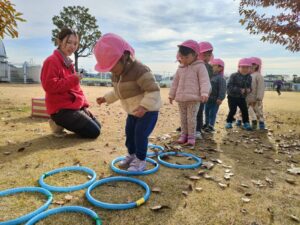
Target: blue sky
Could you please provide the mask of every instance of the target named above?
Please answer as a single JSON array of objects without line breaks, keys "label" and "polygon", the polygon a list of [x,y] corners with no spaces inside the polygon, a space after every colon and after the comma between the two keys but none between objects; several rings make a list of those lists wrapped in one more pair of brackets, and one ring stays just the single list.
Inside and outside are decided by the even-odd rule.
[{"label": "blue sky", "polygon": [[[218,0],[210,1],[188,0],[183,1],[175,0],[144,0],[112,0],[108,1],[100,0],[12,0],[17,9],[23,13],[27,22],[19,24],[19,39],[5,38],[3,41],[6,47],[6,51],[10,62],[19,63],[26,61],[32,61],[40,65],[46,57],[51,54],[54,48],[51,38],[51,30],[55,27],[52,23],[52,17],[59,14],[63,6],[80,5],[89,8],[91,14],[97,18],[98,25],[102,33],[114,32],[122,36],[136,49],[136,57],[147,65],[155,72],[175,72],[177,67],[175,60],[177,45],[187,39],[193,39],[198,41],[208,41],[213,44],[215,57],[225,60],[225,73],[229,74],[235,71],[238,59],[243,57],[256,56],[261,57],[263,61],[263,74],[300,74],[300,53],[293,53],[286,50],[284,46],[260,42],[260,36],[251,35],[239,23],[238,0]],[[95,61],[94,56],[79,59],[79,66],[93,72]]]}]

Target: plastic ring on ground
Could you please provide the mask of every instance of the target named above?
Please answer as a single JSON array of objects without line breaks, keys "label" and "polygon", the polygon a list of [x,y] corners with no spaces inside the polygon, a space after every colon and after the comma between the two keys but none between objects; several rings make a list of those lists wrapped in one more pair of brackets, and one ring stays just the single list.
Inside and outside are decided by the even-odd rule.
[{"label": "plastic ring on ground", "polygon": [[95,224],[97,225],[101,225],[102,224],[101,220],[97,214],[92,210],[84,207],[78,206],[63,206],[65,207],[55,208],[51,209],[43,212],[37,215],[28,221],[25,225],[33,225],[37,223],[39,221],[51,215],[67,212],[77,212],[85,214],[91,217],[95,220]]},{"label": "plastic ring on ground", "polygon": [[151,157],[156,156],[162,153],[163,153],[164,149],[165,148],[159,145],[149,144],[148,143],[148,148],[152,149],[156,149],[160,151],[156,152],[149,152],[147,153],[147,157]]},{"label": "plastic ring on ground", "polygon": [[[111,177],[105,178],[94,183],[89,187],[86,193],[86,197],[89,202],[95,206],[107,209],[117,210],[121,210],[134,208],[139,206],[146,202],[149,199],[150,195],[150,189],[148,185],[145,182],[135,178],[118,176],[116,177]],[[113,203],[110,203],[102,202],[93,198],[91,195],[91,191],[95,188],[106,183],[112,182],[116,182],[114,181],[119,181],[136,183],[137,184],[143,187],[146,191],[145,195],[141,198],[134,202],[117,204]]]},{"label": "plastic ring on ground", "polygon": [[[65,167],[53,170],[42,175],[39,180],[39,184],[44,188],[50,191],[57,192],[68,192],[80,190],[89,187],[96,179],[97,174],[93,170],[86,167],[77,166],[73,166],[71,167]],[[49,185],[44,182],[44,178],[45,178],[54,174],[61,173],[59,172],[64,172],[66,171],[80,171],[85,172],[92,176],[92,178],[88,181],[83,184],[72,186],[65,187],[53,186]]]},{"label": "plastic ring on ground", "polygon": [[[167,167],[181,169],[191,169],[199,167],[202,163],[202,159],[194,155],[189,153],[177,152],[167,152],[160,154],[157,158],[159,163]],[[167,155],[176,156],[176,155],[190,157],[196,161],[196,163],[192,164],[187,164],[181,165],[165,162],[167,161],[162,160],[161,156],[162,157]]]},{"label": "plastic ring on ground", "polygon": [[18,218],[12,220],[1,222],[0,223],[2,225],[11,225],[20,224],[24,223],[29,220],[33,217],[42,212],[46,210],[52,202],[53,198],[52,194],[47,190],[43,188],[37,187],[22,187],[18,188],[15,188],[2,191],[0,191],[0,197],[3,197],[8,195],[12,195],[17,193],[28,192],[37,192],[47,196],[48,199],[45,204],[41,206],[41,207],[30,213],[22,216]]},{"label": "plastic ring on ground", "polygon": [[125,157],[123,156],[119,157],[118,157],[112,161],[110,165],[112,170],[117,173],[119,174],[133,176],[144,175],[148,175],[157,172],[159,168],[159,164],[154,160],[150,158],[146,158],[145,160],[150,163],[154,165],[154,168],[147,170],[139,172],[133,172],[120,169],[115,166],[116,163],[125,159]]}]

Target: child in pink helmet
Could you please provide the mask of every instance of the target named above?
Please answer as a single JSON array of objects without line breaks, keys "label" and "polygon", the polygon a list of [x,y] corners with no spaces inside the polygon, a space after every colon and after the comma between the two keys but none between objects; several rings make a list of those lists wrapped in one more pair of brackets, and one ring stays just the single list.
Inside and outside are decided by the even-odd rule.
[{"label": "child in pink helmet", "polygon": [[109,104],[119,100],[124,110],[128,113],[125,130],[126,134],[126,146],[128,150],[128,154],[123,161],[119,162],[119,166],[133,172],[140,172],[146,169],[146,163],[145,159],[147,154],[148,138],[156,124],[161,103],[160,90],[156,82],[154,77],[149,68],[134,58],[134,49],[122,38],[115,34],[109,33],[104,35],[99,39],[94,48],[94,54],[97,61],[95,68],[97,71],[104,72],[110,71],[112,75],[113,90],[102,97],[97,98],[97,103],[100,105],[105,102]]},{"label": "child in pink helmet", "polygon": [[[199,49],[200,51],[199,56],[198,58],[204,62],[209,76],[211,78],[213,75],[213,71],[212,67],[209,63],[210,61],[213,57],[213,47],[211,43],[209,42],[204,41],[199,43]],[[202,129],[205,129],[207,124],[204,124],[203,126],[203,116],[205,105],[204,103],[201,103],[199,109],[197,116],[197,120],[196,135],[198,139],[201,139],[202,137]]]},{"label": "child in pink helmet", "polygon": [[172,85],[169,94],[169,100],[172,105],[173,100],[177,101],[179,106],[181,125],[181,134],[177,142],[181,144],[187,144],[193,146],[195,145],[196,119],[197,113],[199,108],[200,102],[205,102],[207,101],[211,86],[206,68],[203,61],[198,60],[199,52],[200,52],[198,43],[193,40],[188,40],[177,46],[179,47],[178,53],[178,57],[181,63],[178,68],[174,77]]},{"label": "child in pink helmet", "polygon": [[247,130],[251,130],[251,127],[249,123],[249,117],[247,105],[246,100],[247,95],[251,92],[251,85],[252,79],[250,73],[252,65],[251,61],[247,58],[242,58],[244,59],[239,60],[238,67],[238,72],[231,75],[228,82],[227,87],[229,112],[226,120],[227,122],[225,128],[228,129],[232,128],[232,124],[238,106],[242,114],[243,124],[243,128]]},{"label": "child in pink helmet", "polygon": [[247,97],[247,99],[249,115],[252,121],[252,129],[256,129],[257,127],[257,121],[259,121],[259,128],[264,131],[265,127],[263,112],[263,106],[262,102],[264,95],[265,86],[264,85],[264,79],[261,73],[262,62],[260,58],[255,57],[251,57],[250,59],[252,64],[252,71],[251,75],[252,79],[252,91]]},{"label": "child in pink helmet", "polygon": [[224,99],[226,94],[226,82],[223,76],[224,76],[224,69],[225,65],[222,59],[214,59],[209,62],[212,66],[213,70],[213,74],[210,78],[211,85],[212,87],[210,95],[208,100],[206,104],[205,105],[205,118],[204,131],[209,133],[213,133],[215,131],[214,127],[219,107]]}]

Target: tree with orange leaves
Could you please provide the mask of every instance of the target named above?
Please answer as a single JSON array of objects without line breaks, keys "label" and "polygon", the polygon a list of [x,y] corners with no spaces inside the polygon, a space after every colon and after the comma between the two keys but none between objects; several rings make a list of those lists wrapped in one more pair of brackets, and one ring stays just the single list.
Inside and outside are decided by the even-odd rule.
[{"label": "tree with orange leaves", "polygon": [[[267,41],[271,43],[281,44],[291,51],[296,52],[300,51],[300,0],[241,0],[239,7],[239,14],[243,17],[240,21],[241,25],[246,25],[246,29],[252,34],[263,34],[261,39],[263,42]],[[268,12],[274,12],[278,15],[268,15]]]},{"label": "tree with orange leaves", "polygon": [[19,37],[18,36],[17,25],[17,21],[26,22],[24,21],[27,21],[20,17],[24,14],[16,11],[14,3],[13,5],[10,0],[0,0],[0,38],[3,39],[5,35],[7,35],[13,38]]}]

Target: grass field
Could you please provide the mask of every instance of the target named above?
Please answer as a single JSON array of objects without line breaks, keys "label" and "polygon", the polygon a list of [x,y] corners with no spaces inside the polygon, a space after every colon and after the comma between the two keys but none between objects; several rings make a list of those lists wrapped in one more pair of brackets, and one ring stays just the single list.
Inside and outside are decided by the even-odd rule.
[{"label": "grass field", "polygon": [[[62,194],[54,193],[54,203],[50,208],[58,207],[62,204],[85,206],[94,210],[100,215],[104,224],[115,225],[131,225],[135,224],[148,225],[250,225],[260,224],[289,225],[299,224],[300,212],[300,182],[299,175],[286,173],[288,168],[300,166],[300,93],[283,92],[280,97],[274,92],[266,92],[264,107],[268,131],[247,132],[235,127],[229,131],[224,130],[225,118],[228,110],[226,101],[221,106],[216,126],[217,132],[213,135],[205,135],[205,139],[197,142],[195,149],[182,149],[186,151],[201,156],[205,162],[214,161],[213,169],[181,170],[172,169],[161,166],[157,173],[139,178],[145,181],[152,188],[160,188],[160,192],[152,193],[149,200],[139,208],[121,211],[113,211],[97,208],[86,202],[84,190]],[[109,169],[109,164],[115,157],[126,154],[124,131],[126,115],[118,103],[108,106],[97,106],[95,99],[112,89],[108,87],[82,87],[91,105],[91,110],[98,118],[103,126],[101,136],[95,140],[82,139],[71,133],[61,140],[51,135],[47,120],[43,119],[31,118],[31,98],[44,96],[42,88],[38,85],[16,85],[0,84],[0,190],[25,186],[38,186],[37,180],[45,172],[61,167],[80,164],[96,171],[99,179],[116,174]],[[174,130],[179,126],[179,117],[177,105],[167,104],[168,89],[161,89],[164,104],[156,127],[151,137],[151,143],[172,145],[178,134]],[[37,194],[22,194],[0,198],[0,222],[18,217],[43,205],[44,197]],[[92,193],[95,197],[108,202],[126,202],[136,200],[143,195],[143,191],[139,186],[128,183],[118,183],[99,187]],[[57,214],[37,224],[95,224],[92,220],[80,214]],[[46,179],[48,183],[62,186],[76,184],[87,181],[86,175],[79,173],[61,173]],[[230,180],[225,180],[223,175],[229,172],[234,174]],[[150,208],[158,205],[167,206],[155,212]],[[178,162],[191,162],[181,158],[171,160]],[[199,176],[198,180],[191,180],[189,176]],[[227,185],[222,188],[219,183]]]}]

